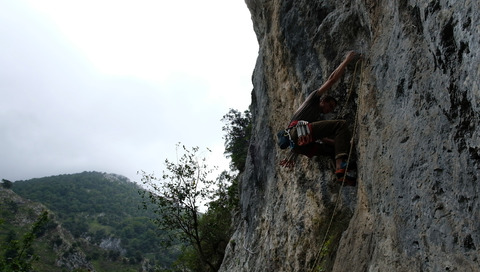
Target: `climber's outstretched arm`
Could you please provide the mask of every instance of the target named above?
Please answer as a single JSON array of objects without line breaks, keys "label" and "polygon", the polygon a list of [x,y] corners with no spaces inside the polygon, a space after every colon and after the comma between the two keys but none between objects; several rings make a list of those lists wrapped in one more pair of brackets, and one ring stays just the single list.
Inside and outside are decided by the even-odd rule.
[{"label": "climber's outstretched arm", "polygon": [[302,104],[296,111],[293,116],[295,117],[296,116],[311,102],[314,97],[321,96],[329,89],[330,89],[335,82],[339,80],[349,62],[350,62],[355,58],[356,54],[354,51],[349,51],[351,52],[348,52],[344,60],[343,61],[334,71],[329,77],[325,83],[318,89],[310,94]]},{"label": "climber's outstretched arm", "polygon": [[326,91],[330,89],[335,82],[337,82],[342,75],[346,67],[354,58],[356,54],[354,51],[349,51],[351,52],[348,52],[345,58],[341,64],[335,69],[324,84],[318,89],[316,91],[319,96],[323,95]]}]

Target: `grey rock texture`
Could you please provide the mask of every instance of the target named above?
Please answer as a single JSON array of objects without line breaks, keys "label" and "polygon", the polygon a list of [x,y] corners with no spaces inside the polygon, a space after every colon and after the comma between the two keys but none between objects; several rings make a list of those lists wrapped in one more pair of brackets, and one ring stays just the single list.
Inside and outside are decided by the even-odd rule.
[{"label": "grey rock texture", "polygon": [[[228,246],[221,271],[480,271],[480,200],[480,126],[480,2],[444,0],[423,1],[325,0],[247,0],[260,51],[252,79],[254,86],[251,108],[254,120],[254,130],[245,171],[241,181],[241,210],[235,224],[236,230]],[[321,85],[350,49],[363,54],[363,61],[350,65],[341,80],[330,93],[340,101],[339,116],[350,122],[355,142],[354,154],[358,164],[358,187],[342,187],[334,182],[329,158],[299,158],[294,171],[287,171],[277,165],[287,153],[276,147],[276,132],[286,126],[293,112],[310,92]]]}]

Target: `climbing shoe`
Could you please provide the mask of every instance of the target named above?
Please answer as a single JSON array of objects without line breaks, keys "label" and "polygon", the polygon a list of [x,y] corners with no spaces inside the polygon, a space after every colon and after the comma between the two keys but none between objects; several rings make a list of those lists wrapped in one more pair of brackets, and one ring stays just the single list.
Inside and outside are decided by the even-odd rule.
[{"label": "climbing shoe", "polygon": [[347,173],[347,176],[339,178],[337,175],[337,180],[340,184],[341,183],[346,186],[356,186],[356,178],[348,175]]},{"label": "climbing shoe", "polygon": [[[341,167],[335,171],[335,174],[337,178],[337,181],[347,186],[356,186],[356,172],[353,170],[347,169],[347,165],[346,162],[342,162]],[[346,175],[345,173],[346,171]]]}]

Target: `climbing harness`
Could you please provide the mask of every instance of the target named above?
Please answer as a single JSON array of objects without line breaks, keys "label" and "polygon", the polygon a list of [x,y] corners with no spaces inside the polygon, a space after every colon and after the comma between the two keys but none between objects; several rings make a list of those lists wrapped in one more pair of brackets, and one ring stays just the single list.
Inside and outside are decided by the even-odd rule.
[{"label": "climbing harness", "polygon": [[278,144],[280,148],[281,149],[285,149],[289,147],[292,147],[292,149],[294,144],[293,142],[290,135],[290,129],[284,129],[286,130],[281,130],[281,131],[277,133],[278,140]]},{"label": "climbing harness", "polygon": [[288,128],[277,133],[279,147],[282,149],[286,149],[287,147],[294,148],[296,144],[292,139],[290,131],[295,128],[297,133],[298,141],[297,139],[297,144],[300,146],[306,145],[314,141],[312,133],[312,128],[310,123],[302,120],[298,121],[295,120],[291,122]]},{"label": "climbing harness", "polygon": [[[340,202],[341,198],[341,193],[344,186],[347,175],[348,169],[350,162],[351,156],[353,152],[353,145],[351,143],[349,153],[347,158],[344,176],[342,180],[337,199],[335,203],[334,209],[333,209],[331,218],[328,225],[324,238],[321,244],[320,249],[315,258],[315,260],[309,271],[314,271],[317,264],[323,256],[321,254],[325,245],[328,235],[332,225],[335,214]],[[355,116],[354,128],[352,134],[352,141],[354,138],[358,123],[358,106],[356,111]],[[363,86],[362,85],[363,69],[363,64],[360,69],[360,80],[359,87]],[[355,78],[358,63],[362,60],[361,59],[357,61],[355,67],[354,74],[353,78]],[[353,88],[353,79],[352,82],[347,99],[349,98]]]}]

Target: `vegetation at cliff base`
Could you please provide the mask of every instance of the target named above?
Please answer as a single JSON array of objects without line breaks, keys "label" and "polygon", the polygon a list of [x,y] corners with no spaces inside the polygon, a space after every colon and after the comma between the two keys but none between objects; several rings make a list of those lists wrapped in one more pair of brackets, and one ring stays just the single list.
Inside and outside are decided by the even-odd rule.
[{"label": "vegetation at cliff base", "polygon": [[222,121],[226,124],[221,128],[225,133],[224,137],[225,143],[225,154],[231,161],[230,165],[232,170],[237,170],[241,172],[244,170],[248,151],[248,148],[251,136],[252,124],[252,117],[249,110],[245,110],[243,113],[234,109],[230,109],[228,113],[223,116]]},{"label": "vegetation at cliff base", "polygon": [[[151,204],[155,205],[151,209],[158,215],[154,221],[158,228],[168,233],[168,237],[171,242],[180,241],[185,244],[182,255],[175,264],[176,269],[185,266],[194,271],[217,271],[223,259],[224,249],[230,237],[231,219],[231,212],[234,207],[230,206],[229,196],[227,192],[230,185],[230,177],[225,171],[217,179],[213,179],[209,176],[214,168],[209,168],[205,158],[199,158],[199,147],[193,147],[191,150],[180,144],[176,148],[181,148],[181,155],[174,163],[167,159],[165,163],[167,169],[160,179],[150,174],[143,173],[142,181],[150,190],[142,192],[146,209]],[[203,214],[201,208],[205,203],[209,209]]]},{"label": "vegetation at cliff base", "polygon": [[[142,180],[146,187],[151,189],[142,193],[146,209],[151,209],[158,215],[154,221],[157,226],[168,233],[171,241],[180,241],[184,242],[182,253],[169,271],[217,271],[220,267],[225,253],[225,249],[232,234],[232,220],[234,212],[238,209],[238,175],[224,171],[215,179],[211,178],[213,167],[207,164],[205,158],[200,156],[201,152],[197,146],[190,149],[179,143],[177,149],[181,155],[173,161],[166,159],[165,164],[166,170],[160,178],[152,174],[142,173]],[[221,119],[227,124],[223,127],[225,143],[225,154],[231,159],[230,170],[242,172],[244,168],[251,134],[251,119],[249,111],[242,113],[232,109]],[[206,205],[207,209],[205,213],[201,213],[201,205]],[[153,203],[153,207],[147,205]]]}]

